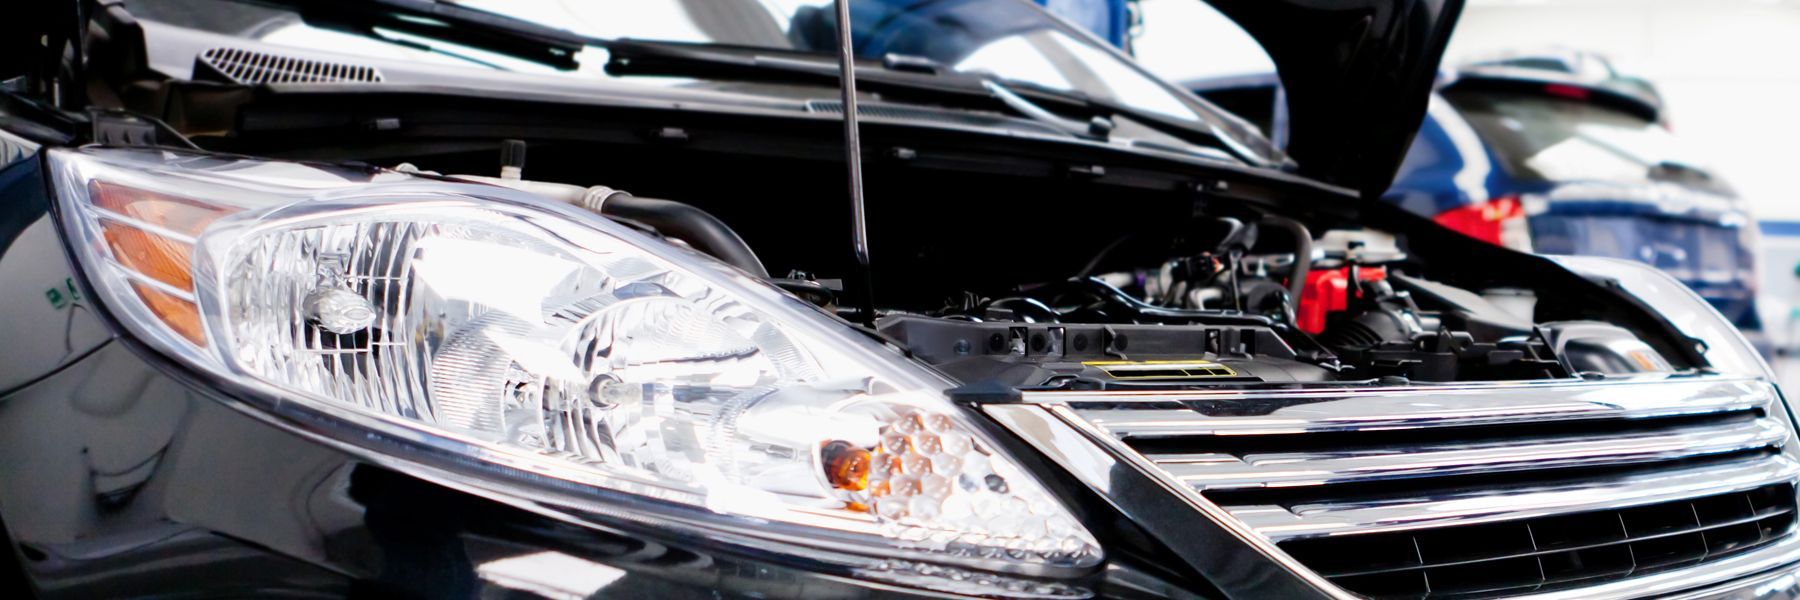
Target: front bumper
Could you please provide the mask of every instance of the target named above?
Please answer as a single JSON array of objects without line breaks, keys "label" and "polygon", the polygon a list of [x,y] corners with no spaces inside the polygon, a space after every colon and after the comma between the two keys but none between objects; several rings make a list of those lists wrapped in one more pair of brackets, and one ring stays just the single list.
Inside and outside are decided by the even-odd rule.
[{"label": "front bumper", "polygon": [[1800,565],[1790,564],[1761,575],[1750,577],[1713,587],[1670,596],[1671,600],[1786,600],[1800,598]]},{"label": "front bumper", "polygon": [[[705,544],[662,539],[590,517],[571,522],[435,485],[291,434],[240,412],[164,374],[117,339],[0,401],[0,507],[29,581],[46,598],[194,593],[202,595],[334,595],[369,593],[468,598],[511,590],[558,597],[854,597],[915,595],[908,588],[785,561],[720,551]],[[1785,562],[1748,577],[1698,590],[1640,587],[1645,597],[1764,599],[1800,598],[1800,563]],[[1159,579],[1120,556],[1104,572],[1082,583],[1088,594],[1110,597],[1208,597],[1204,586]]]}]

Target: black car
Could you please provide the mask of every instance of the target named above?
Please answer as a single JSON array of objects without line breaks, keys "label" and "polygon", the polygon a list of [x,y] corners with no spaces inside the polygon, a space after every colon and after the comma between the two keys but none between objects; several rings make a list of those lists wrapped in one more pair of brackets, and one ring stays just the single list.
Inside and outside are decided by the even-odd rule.
[{"label": "black car", "polygon": [[[0,24],[0,294],[0,508],[19,591],[48,596],[841,597],[1799,597],[1794,421],[1766,366],[1716,310],[1651,266],[1593,258],[1548,259],[1481,243],[1379,201],[1422,118],[1442,48],[1461,8],[1458,0],[1212,1],[1270,50],[1289,96],[1292,135],[1283,154],[1244,121],[1162,81],[1026,0],[641,0],[558,4],[406,0],[113,0],[40,3]],[[1299,315],[1323,315],[1318,335],[1298,328]],[[1504,302],[1526,291],[1538,300],[1527,312]]]}]

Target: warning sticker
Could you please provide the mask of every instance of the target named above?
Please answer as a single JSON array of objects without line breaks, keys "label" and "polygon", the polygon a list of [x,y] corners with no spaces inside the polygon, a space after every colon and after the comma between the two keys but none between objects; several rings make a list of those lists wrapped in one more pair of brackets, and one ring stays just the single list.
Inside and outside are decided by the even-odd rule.
[{"label": "warning sticker", "polygon": [[1209,360],[1151,360],[1147,361],[1085,361],[1083,365],[1098,368],[1114,379],[1161,379],[1235,377],[1239,374],[1230,367]]}]

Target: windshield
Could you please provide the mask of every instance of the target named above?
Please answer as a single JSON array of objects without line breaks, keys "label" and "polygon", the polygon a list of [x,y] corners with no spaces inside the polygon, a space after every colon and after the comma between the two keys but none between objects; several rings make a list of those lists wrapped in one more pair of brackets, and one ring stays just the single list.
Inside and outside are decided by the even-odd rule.
[{"label": "windshield", "polygon": [[[133,13],[152,20],[275,43],[363,55],[520,72],[550,73],[664,86],[703,86],[711,83],[688,78],[607,73],[605,41],[616,40],[694,44],[785,53],[815,54],[825,61],[835,56],[835,13],[831,0],[592,0],[581,2],[550,0],[461,0],[456,4],[559,29],[597,40],[577,55],[578,68],[559,68],[440,39],[377,27],[357,29],[323,26],[269,2],[221,0],[131,0],[127,5]],[[1273,152],[1252,128],[1203,101],[1148,74],[1127,57],[1024,0],[857,0],[851,4],[855,55],[876,64],[893,56],[922,58],[953,72],[987,75],[1011,83],[1084,97],[1207,132],[1265,158]]]},{"label": "windshield", "polygon": [[1723,183],[1701,169],[1671,134],[1657,122],[1599,104],[1528,93],[1453,91],[1444,94],[1490,146],[1503,166],[1516,177],[1529,181],[1554,182],[1592,181],[1626,183],[1671,182],[1706,191],[1730,193]]}]

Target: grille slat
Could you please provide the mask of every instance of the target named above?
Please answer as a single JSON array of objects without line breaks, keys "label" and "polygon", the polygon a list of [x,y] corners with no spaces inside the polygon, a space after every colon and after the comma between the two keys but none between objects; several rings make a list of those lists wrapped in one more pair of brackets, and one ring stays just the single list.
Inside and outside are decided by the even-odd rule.
[{"label": "grille slat", "polygon": [[1229,495],[1218,499],[1231,514],[1275,541],[1314,536],[1380,532],[1435,527],[1460,526],[1650,504],[1686,498],[1751,489],[1774,481],[1790,481],[1800,477],[1800,464],[1784,456],[1751,455],[1719,463],[1710,462],[1678,468],[1654,469],[1620,477],[1577,476],[1570,480],[1540,485],[1489,486],[1450,486],[1445,489],[1368,498],[1324,496],[1331,490],[1320,490],[1298,498],[1251,499],[1258,504],[1233,504],[1241,500]]},{"label": "grille slat", "polygon": [[1567,593],[1632,578],[1660,581],[1701,570],[1699,564],[1756,562],[1760,549],[1795,546],[1795,481],[1800,479],[1800,457],[1776,391],[1767,382],[1696,377],[1655,381],[1307,390],[1212,390],[1026,393],[1027,402],[1067,406],[1058,413],[1141,459],[1145,470],[1210,502],[1304,566],[1346,591],[1378,598],[1466,598]]},{"label": "grille slat", "polygon": [[[1753,549],[1772,540],[1768,532],[1792,530],[1795,519],[1792,486],[1782,484],[1749,491],[1611,512],[1587,513],[1554,518],[1511,522],[1482,526],[1486,530],[1469,528],[1297,540],[1282,544],[1283,549],[1318,569],[1320,573],[1354,591],[1379,595],[1402,595],[1475,594],[1508,590],[1538,590],[1653,573],[1687,566]],[[1537,542],[1535,531],[1566,526],[1572,518],[1612,525],[1587,530],[1598,537],[1581,543],[1565,537],[1562,545],[1547,548]],[[1369,552],[1393,551],[1389,563],[1410,560],[1413,564],[1354,570],[1331,570],[1334,557],[1350,556],[1369,563]],[[1701,519],[1699,505],[1720,502],[1744,504],[1746,515],[1714,521]],[[1750,497],[1787,497],[1786,504],[1750,510]],[[1634,518],[1648,528],[1642,535],[1633,533]],[[1532,576],[1527,564],[1536,564],[1537,574]],[[1493,585],[1469,583],[1476,577]],[[1424,588],[1434,580],[1438,585]]]},{"label": "grille slat", "polygon": [[[1349,390],[1278,390],[1258,393],[1258,401],[1246,404],[1243,391],[1043,393],[1071,405],[1080,417],[1126,440],[1352,431],[1382,431],[1509,424],[1531,424],[1590,419],[1633,419],[1761,409],[1771,401],[1767,390],[1739,381],[1697,380],[1542,387],[1524,386],[1512,394],[1498,395],[1486,388],[1446,386],[1401,393],[1377,388]],[[1467,406],[1474,401],[1482,404],[1478,409]]]},{"label": "grille slat", "polygon": [[[1384,568],[1370,568],[1348,571],[1319,571],[1323,575],[1333,578],[1399,573],[1403,572],[1446,567],[1471,565],[1494,561],[1525,557],[1538,557],[1563,553],[1577,553],[1600,549],[1619,544],[1706,532],[1710,530],[1734,528],[1746,525],[1753,526],[1757,539],[1761,539],[1762,521],[1769,520],[1776,526],[1793,520],[1793,510],[1790,506],[1710,525],[1700,525],[1637,537],[1622,536],[1616,540],[1565,547],[1546,548],[1536,547],[1530,551],[1499,556],[1475,558]],[[1374,543],[1369,540],[1355,540],[1360,547]],[[1528,521],[1521,524],[1529,528],[1534,524]],[[1583,515],[1603,519],[1605,515]],[[1735,548],[1722,548],[1721,551],[1731,551]],[[1525,533],[1532,534],[1536,533],[1528,528]],[[1413,536],[1404,536],[1410,540]]]},{"label": "grille slat", "polygon": [[1220,453],[1145,454],[1183,482],[1210,489],[1313,485],[1386,479],[1411,478],[1663,461],[1781,446],[1788,434],[1786,429],[1746,412],[1698,425],[1684,422],[1678,427],[1659,427],[1649,421],[1638,431],[1609,435],[1543,438],[1526,434],[1519,439],[1482,442],[1449,442],[1330,451],[1256,452],[1239,455]]}]

